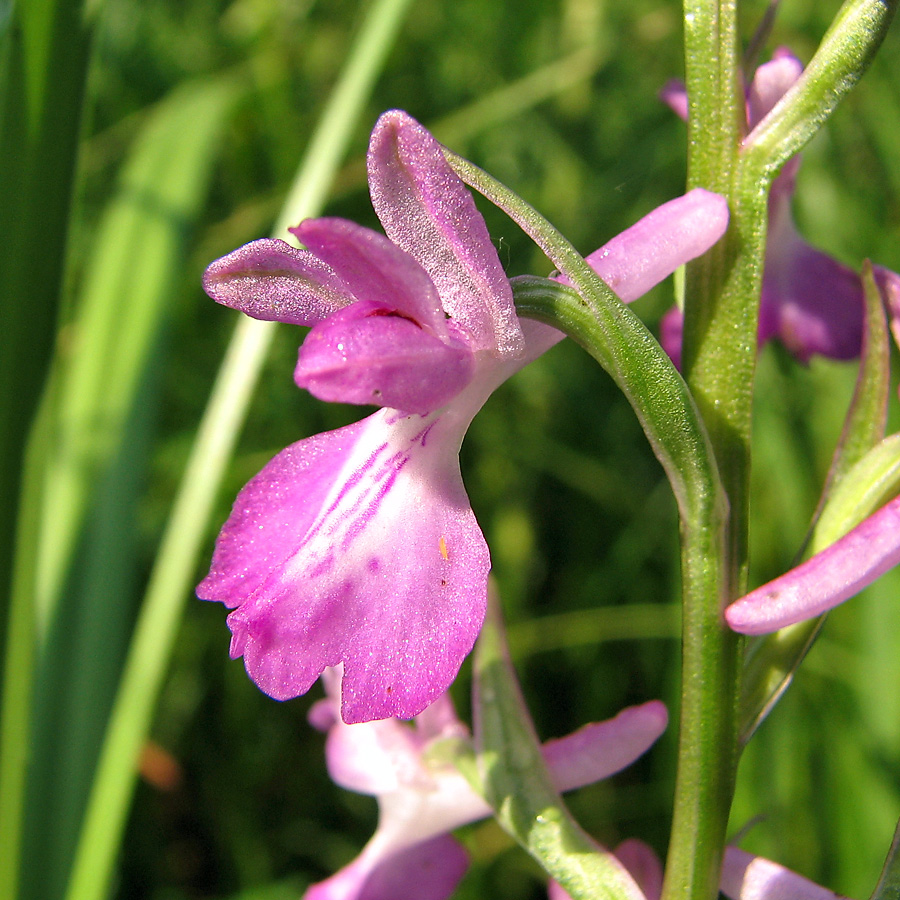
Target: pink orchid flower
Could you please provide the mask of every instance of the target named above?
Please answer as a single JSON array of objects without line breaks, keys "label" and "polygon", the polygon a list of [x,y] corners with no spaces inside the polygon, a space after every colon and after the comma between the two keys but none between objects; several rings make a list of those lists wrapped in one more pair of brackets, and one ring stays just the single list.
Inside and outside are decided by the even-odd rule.
[{"label": "pink orchid flower", "polygon": [[[436,139],[405,113],[391,110],[378,120],[371,137],[368,158],[370,194],[387,236],[341,219],[309,219],[292,231],[307,250],[276,240],[256,240],[210,265],[203,286],[213,299],[257,318],[312,326],[300,350],[294,380],[322,400],[381,405],[380,411],[350,426],[302,440],[278,454],[240,493],[216,543],[210,573],[197,588],[198,596],[230,607],[231,658],[243,657],[249,676],[270,696],[283,700],[305,693],[326,667],[344,664],[342,715],[346,723],[418,715],[448,688],[474,643],[484,617],[490,556],[462,484],[457,453],[470,421],[498,385],[562,338],[560,331],[516,316],[510,285],[473,198],[446,161]],[[663,206],[590,257],[600,274],[608,273],[625,301],[632,299],[716,242],[727,225],[727,206],[718,195],[696,190]]]},{"label": "pink orchid flower", "polygon": [[[776,337],[801,361],[806,362],[815,354],[842,360],[856,358],[860,352],[864,314],[862,281],[858,273],[808,244],[799,234],[793,221],[791,205],[801,158],[797,155],[785,164],[772,186],[768,202],[768,226],[758,332],[759,346]],[[804,66],[787,49],[779,48],[772,60],[758,67],[747,94],[747,119],[750,133],[744,142],[753,141],[753,128],[765,117],[800,76]],[[683,315],[674,307],[661,321],[661,343],[676,363],[680,365]],[[684,86],[673,81],[662,90],[661,98],[686,121],[688,106]]]},{"label": "pink orchid flower", "polygon": [[[428,752],[442,740],[467,736],[466,728],[457,718],[449,695],[443,694],[410,723],[394,719],[347,725],[339,715],[340,674],[336,669],[325,672],[327,698],[314,705],[309,716],[315,726],[327,731],[326,758],[331,778],[344,788],[378,797],[379,819],[376,832],[358,857],[332,877],[309,888],[303,900],[394,900],[409,893],[409,885],[415,885],[415,900],[444,900],[451,895],[468,866],[466,851],[447,832],[490,815],[490,809],[455,768],[430,757]],[[559,790],[566,791],[607,778],[629,765],[651,747],[666,728],[667,714],[663,703],[654,701],[626,709],[609,721],[591,724],[566,737],[548,742],[543,747],[546,762]]]}]

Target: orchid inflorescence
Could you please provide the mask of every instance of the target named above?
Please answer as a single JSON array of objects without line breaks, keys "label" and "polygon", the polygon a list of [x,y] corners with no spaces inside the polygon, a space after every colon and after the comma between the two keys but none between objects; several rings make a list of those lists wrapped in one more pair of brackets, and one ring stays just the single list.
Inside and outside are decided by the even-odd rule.
[{"label": "orchid inflorescence", "polygon": [[[458,453],[472,419],[500,385],[569,334],[631,386],[628,366],[670,366],[640,323],[618,333],[609,322],[636,321],[624,306],[721,241],[740,210],[734,200],[698,186],[661,206],[583,259],[522,201],[472,174],[409,115],[396,109],[379,117],[368,150],[368,188],[384,234],[339,218],[307,219],[290,230],[300,247],[275,239],[256,240],[216,261],[207,270],[203,286],[213,299],[255,318],[308,327],[294,374],[295,383],[323,401],[379,407],[353,425],[300,440],[277,455],[242,489],[216,543],[210,571],[197,592],[230,608],[231,651],[261,690],[280,701],[298,697],[323,678],[327,697],[314,705],[309,719],[327,734],[326,764],[335,783],[379,799],[378,829],[357,860],[305,893],[308,900],[392,900],[414,883],[418,899],[439,900],[450,896],[467,867],[466,852],[449,832],[493,812],[557,878],[548,885],[551,898],[596,896],[583,888],[574,858],[545,858],[516,827],[515,792],[498,803],[488,758],[504,755],[489,735],[493,693],[482,686],[473,741],[447,693],[480,634],[489,602],[490,553],[464,488]],[[757,277],[759,306],[747,352],[774,338],[804,364],[815,354],[839,360],[886,355],[886,321],[900,340],[900,276],[867,264],[859,274],[804,242],[790,216],[799,160],[795,148],[776,173],[767,169],[757,259],[727,258]],[[899,441],[884,436],[882,431],[851,454],[846,440],[836,455],[842,471],[829,484],[810,558],[768,584],[719,606],[712,627],[758,636],[809,620],[854,595],[900,560]],[[542,746],[535,739],[520,790],[566,791],[608,777],[646,752],[666,728],[667,712],[656,700]],[[729,898],[825,900],[836,895],[775,864],[731,847],[715,852],[715,882]],[[801,61],[783,48],[757,69],[746,90],[742,147],[752,148],[806,87]],[[549,278],[509,279],[464,178],[504,208],[545,250],[559,269]],[[609,854],[596,844],[612,896],[656,899],[681,889],[667,882],[654,851],[631,839]],[[688,390],[671,401],[672,431],[687,421],[700,460],[714,459],[716,447]],[[691,294],[662,320],[661,346],[681,367],[683,318],[691,314]],[[690,108],[685,87],[673,83],[663,96],[685,119]],[[886,366],[863,365],[858,395],[887,378]],[[643,422],[655,415],[639,388],[629,399]],[[530,291],[546,298],[540,314],[520,300]],[[654,446],[669,473],[675,457],[661,440]],[[714,463],[706,463],[709,484],[726,495]],[[684,522],[697,513],[690,498],[678,497]],[[572,324],[577,313],[593,321],[597,334]],[[724,516],[725,502],[708,502],[710,515]],[[698,532],[714,535],[723,528],[711,519]],[[673,369],[666,384],[684,385]]]}]

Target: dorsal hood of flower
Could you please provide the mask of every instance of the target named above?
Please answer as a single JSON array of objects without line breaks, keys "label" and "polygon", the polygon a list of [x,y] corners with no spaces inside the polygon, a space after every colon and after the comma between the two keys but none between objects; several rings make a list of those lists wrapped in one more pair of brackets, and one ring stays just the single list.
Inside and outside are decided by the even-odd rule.
[{"label": "dorsal hood of flower", "polygon": [[[769,196],[766,253],[761,294],[758,334],[759,346],[776,337],[804,364],[815,354],[835,359],[853,359],[860,354],[864,314],[862,282],[859,273],[810,245],[801,237],[794,223],[791,208],[801,157],[795,156],[786,163],[772,185]],[[770,113],[803,72],[802,63],[787,48],[778,48],[770,61],[759,66],[746,92],[747,135],[745,143],[753,140],[753,129]],[[665,316],[661,325],[661,343],[676,363],[680,364],[682,314],[674,308]],[[687,119],[688,107],[684,85],[671,81],[661,92],[661,98],[683,119]]]},{"label": "dorsal hood of flower", "polygon": [[[277,455],[241,492],[218,538],[209,575],[197,588],[198,596],[230,607],[231,657],[243,657],[249,675],[265,692],[282,701],[305,693],[326,667],[344,664],[341,713],[346,723],[417,715],[447,689],[474,643],[485,613],[490,556],[462,484],[457,453],[470,421],[498,385],[562,338],[560,331],[516,317],[510,285],[473,198],[447,162],[435,138],[405,113],[391,110],[377,121],[368,152],[370,194],[386,235],[333,217],[304,221],[293,232],[305,250],[277,240],[257,240],[211,264],[203,286],[215,300],[256,318],[311,326],[299,353],[295,382],[323,400],[382,406],[378,412],[348,427],[302,440]],[[717,241],[727,225],[727,206],[716,194],[696,190],[659,208],[588,259],[631,300]]]}]

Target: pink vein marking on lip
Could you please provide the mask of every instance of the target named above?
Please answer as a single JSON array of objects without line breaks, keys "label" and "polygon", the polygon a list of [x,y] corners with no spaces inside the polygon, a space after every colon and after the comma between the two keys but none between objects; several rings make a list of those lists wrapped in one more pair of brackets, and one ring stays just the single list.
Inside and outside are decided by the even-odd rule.
[{"label": "pink vein marking on lip", "polygon": [[[345,551],[368,525],[372,519],[376,508],[393,486],[399,473],[409,461],[408,454],[398,450],[384,459],[385,452],[389,447],[388,442],[384,442],[373,451],[365,461],[347,480],[328,508],[318,516],[316,521],[300,542],[297,553],[330,527],[332,532],[337,531],[333,519],[350,524],[339,539],[341,551]],[[309,574],[313,576],[323,574],[334,562],[333,552],[324,557]],[[340,509],[349,497],[351,502],[346,509]],[[365,487],[354,496],[354,492],[362,483]]]}]

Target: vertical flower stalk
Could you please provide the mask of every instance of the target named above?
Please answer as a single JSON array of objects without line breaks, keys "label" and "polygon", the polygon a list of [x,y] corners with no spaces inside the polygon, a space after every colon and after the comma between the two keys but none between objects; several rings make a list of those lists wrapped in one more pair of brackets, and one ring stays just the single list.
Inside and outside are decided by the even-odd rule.
[{"label": "vertical flower stalk", "polygon": [[[747,481],[752,380],[756,349],[756,307],[748,298],[758,297],[765,224],[765,189],[750,205],[736,202],[733,187],[745,117],[740,71],[735,0],[684,0],[686,81],[689,102],[688,185],[718,192],[729,200],[729,231],[709,253],[687,265],[682,369],[707,429],[729,507],[722,557],[707,560],[708,567],[719,570],[721,578],[711,581],[722,593],[683,592],[682,688],[678,766],[670,847],[662,897],[704,900],[716,894],[737,762],[736,711],[741,663],[740,641],[724,625],[721,612],[727,598],[737,596],[746,566]],[[738,266],[739,253],[747,254]]]},{"label": "vertical flower stalk", "polygon": [[744,137],[745,104],[740,81],[735,0],[684,0],[686,81],[689,103],[688,185],[718,191],[728,199],[731,218],[727,235],[711,252],[687,267],[683,371],[705,421],[730,505],[724,569],[725,596],[684,597],[682,717],[676,796],[664,897],[714,897],[738,754],[737,709],[740,686],[741,643],[725,630],[721,604],[743,593],[746,581],[748,485],[751,407],[766,234],[768,191],[780,168],[808,141],[867,67],[890,22],[896,3],[877,0],[847,0],[805,73],[748,137]]}]

